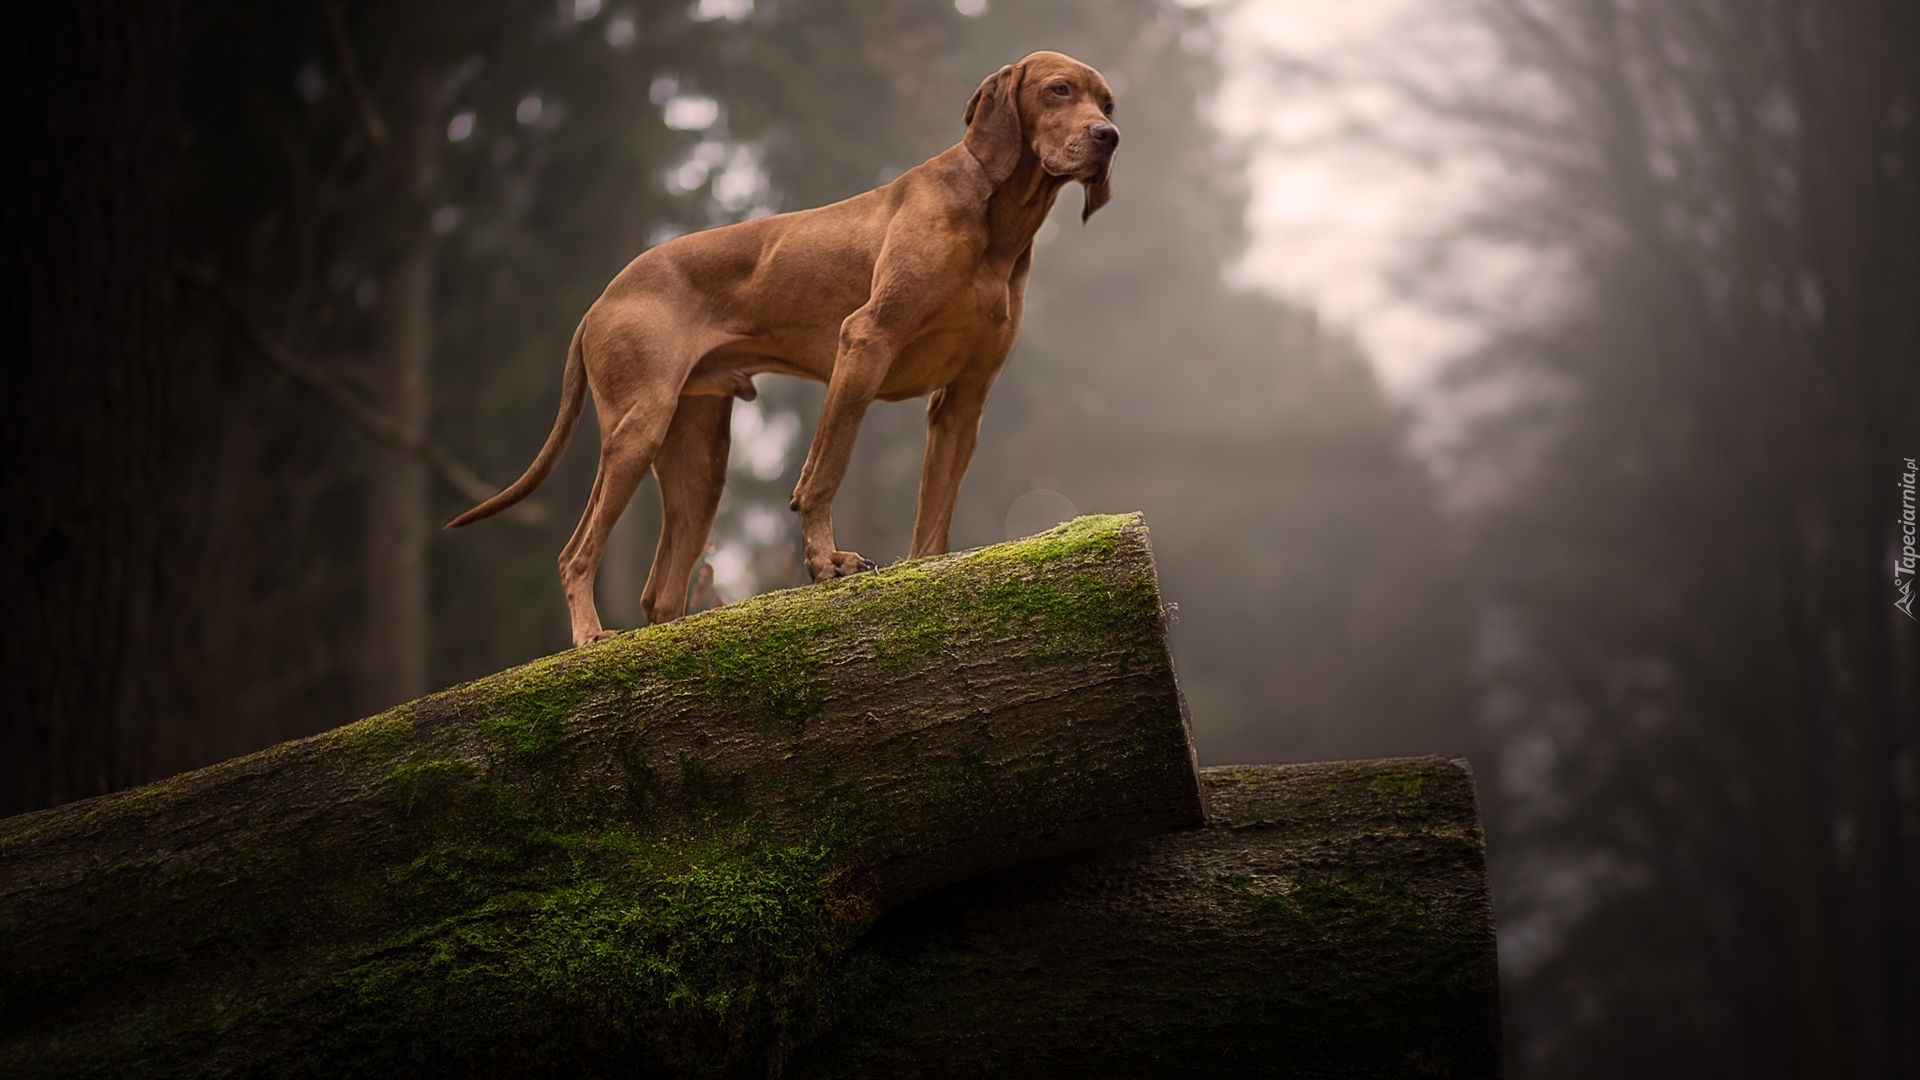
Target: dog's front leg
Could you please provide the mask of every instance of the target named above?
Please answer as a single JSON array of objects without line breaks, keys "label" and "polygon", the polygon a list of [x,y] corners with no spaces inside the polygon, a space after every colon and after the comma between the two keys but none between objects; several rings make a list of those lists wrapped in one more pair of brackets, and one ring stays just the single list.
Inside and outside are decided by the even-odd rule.
[{"label": "dog's front leg", "polygon": [[977,443],[982,414],[991,388],[1008,360],[1023,321],[1025,289],[1033,258],[1030,248],[1019,256],[1010,275],[1005,314],[986,328],[971,362],[952,383],[931,393],[928,402],[928,429],[910,558],[919,558],[945,553],[949,546],[951,526],[959,489]]},{"label": "dog's front leg", "polygon": [[843,323],[839,352],[810,449],[790,505],[801,515],[805,562],[815,582],[873,569],[875,564],[854,552],[836,549],[830,507],[844,477],[861,422],[880,387],[898,347],[891,334],[886,333],[868,307],[861,308]]},{"label": "dog's front leg", "polygon": [[927,436],[910,557],[920,558],[947,552],[952,520],[960,486],[976,445],[980,425],[993,374],[980,377],[970,372],[948,386],[935,390],[928,399]]}]

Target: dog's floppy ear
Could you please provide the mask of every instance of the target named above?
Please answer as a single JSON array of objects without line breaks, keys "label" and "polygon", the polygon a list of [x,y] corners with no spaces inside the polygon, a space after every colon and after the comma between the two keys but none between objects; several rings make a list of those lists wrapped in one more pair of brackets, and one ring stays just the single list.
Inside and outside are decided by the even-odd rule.
[{"label": "dog's floppy ear", "polygon": [[1023,151],[1024,132],[1017,105],[1021,68],[1009,64],[984,80],[968,102],[964,117],[967,127],[964,144],[968,150],[983,166],[990,180],[997,185],[1008,179],[1016,167]]},{"label": "dog's floppy ear", "polygon": [[1084,224],[1092,215],[1112,199],[1111,178],[1112,162],[1110,158],[1098,175],[1083,182],[1085,201],[1082,218]]}]

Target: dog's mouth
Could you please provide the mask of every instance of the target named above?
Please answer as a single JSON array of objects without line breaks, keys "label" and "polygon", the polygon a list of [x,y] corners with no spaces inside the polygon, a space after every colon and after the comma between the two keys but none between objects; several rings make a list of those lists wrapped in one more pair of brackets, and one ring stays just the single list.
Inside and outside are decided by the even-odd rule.
[{"label": "dog's mouth", "polygon": [[1069,180],[1088,181],[1096,179],[1110,170],[1115,148],[1091,138],[1082,137],[1071,140],[1053,157],[1042,155],[1042,167],[1051,175]]}]

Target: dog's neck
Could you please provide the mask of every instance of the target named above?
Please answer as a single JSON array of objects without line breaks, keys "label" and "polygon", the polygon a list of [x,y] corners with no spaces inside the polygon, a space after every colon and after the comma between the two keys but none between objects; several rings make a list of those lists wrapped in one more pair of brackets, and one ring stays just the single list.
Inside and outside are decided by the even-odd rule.
[{"label": "dog's neck", "polygon": [[1046,219],[1061,189],[1069,182],[1068,178],[1052,175],[1045,170],[1038,155],[1028,148],[1007,180],[996,186],[988,203],[989,255],[1016,258],[1030,247],[1034,236]]}]

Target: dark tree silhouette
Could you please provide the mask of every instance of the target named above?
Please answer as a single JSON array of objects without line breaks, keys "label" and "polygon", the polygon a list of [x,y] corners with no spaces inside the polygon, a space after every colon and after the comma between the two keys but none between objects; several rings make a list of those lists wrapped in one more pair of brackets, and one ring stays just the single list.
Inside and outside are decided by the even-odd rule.
[{"label": "dark tree silhouette", "polygon": [[74,4],[8,5],[0,18],[0,135],[9,149],[0,202],[0,236],[4,236],[4,375],[0,375],[0,592],[0,763],[0,815],[100,793],[146,778],[150,716],[146,681],[155,586],[162,420],[167,381],[163,350],[169,318],[169,195],[177,149],[178,3],[91,0]]}]

